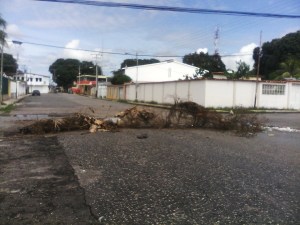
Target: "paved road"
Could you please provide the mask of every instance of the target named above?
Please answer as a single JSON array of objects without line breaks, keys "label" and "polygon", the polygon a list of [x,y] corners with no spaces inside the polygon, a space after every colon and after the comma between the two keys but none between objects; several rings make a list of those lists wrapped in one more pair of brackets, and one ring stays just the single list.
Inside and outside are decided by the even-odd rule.
[{"label": "paved road", "polygon": [[[299,218],[300,163],[299,148],[300,133],[293,133],[270,130],[263,132],[252,138],[236,137],[233,133],[196,129],[163,129],[159,130],[147,129],[123,129],[118,132],[103,132],[82,135],[82,131],[46,136],[31,136],[2,138],[0,143],[1,157],[0,171],[3,175],[0,181],[0,224],[22,224],[22,219],[28,222],[33,214],[36,223],[45,221],[49,223],[68,222],[75,224],[84,224],[84,220],[96,224],[98,219],[103,224],[298,224]],[[53,94],[39,97],[29,97],[10,114],[13,115],[36,114],[63,114],[80,110],[88,110],[91,105],[100,115],[112,115],[131,106],[107,101],[102,101],[74,95],[62,94]],[[268,125],[299,128],[300,114],[263,114],[269,120]],[[24,204],[31,195],[36,196],[30,211],[23,209],[31,203]],[[67,190],[71,190],[73,194],[63,198]],[[143,139],[136,138],[142,134],[147,138]],[[7,212],[7,204],[13,209]],[[35,202],[40,202],[43,207],[39,207]],[[31,169],[34,164],[37,170]],[[61,216],[65,214],[65,222]],[[41,186],[45,181],[48,185]],[[10,178],[15,174],[15,179]],[[41,143],[45,143],[44,149]]]}]

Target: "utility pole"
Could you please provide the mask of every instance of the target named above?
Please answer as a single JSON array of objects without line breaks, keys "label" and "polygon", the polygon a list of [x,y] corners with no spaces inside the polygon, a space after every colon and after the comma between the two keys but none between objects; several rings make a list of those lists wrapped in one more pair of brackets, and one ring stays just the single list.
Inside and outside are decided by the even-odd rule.
[{"label": "utility pole", "polygon": [[95,55],[96,61],[96,80],[95,78],[96,84],[96,88],[95,97],[98,98],[98,56],[101,54],[97,53],[99,54],[92,54]]},{"label": "utility pole", "polygon": [[136,94],[135,98],[137,102],[138,96],[138,90],[137,92],[138,84],[138,71],[139,73],[138,68],[139,64],[138,63],[138,55],[136,51],[136,80],[135,84]]},{"label": "utility pole", "polygon": [[[0,79],[0,96],[1,94],[0,104],[2,104],[3,100],[3,59],[4,55],[3,57],[4,45],[4,36],[2,37],[0,37],[1,38],[0,42],[1,40],[1,64]],[[3,27],[2,33],[4,34],[4,29]]]},{"label": "utility pole", "polygon": [[220,36],[219,33],[219,28],[217,25],[214,37],[214,45],[215,55],[218,55],[219,53],[218,45]]},{"label": "utility pole", "polygon": [[81,69],[81,67],[80,62],[79,62],[78,75],[79,78],[78,79],[79,83],[78,81],[79,85],[80,83]]},{"label": "utility pole", "polygon": [[258,80],[260,71],[260,67],[261,53],[261,47],[262,43],[261,45],[262,39],[262,31],[260,31],[260,43],[258,55],[257,71],[256,76],[256,81],[255,96],[254,103],[254,107],[255,109],[257,105],[258,89]]},{"label": "utility pole", "polygon": [[[17,77],[18,67],[19,53],[17,49],[17,61],[16,74],[15,79],[16,77],[16,100],[18,97],[18,92],[17,94],[18,86],[18,82]],[[22,43],[23,42],[13,40],[13,42],[12,40],[13,44],[18,45],[20,46]]]}]

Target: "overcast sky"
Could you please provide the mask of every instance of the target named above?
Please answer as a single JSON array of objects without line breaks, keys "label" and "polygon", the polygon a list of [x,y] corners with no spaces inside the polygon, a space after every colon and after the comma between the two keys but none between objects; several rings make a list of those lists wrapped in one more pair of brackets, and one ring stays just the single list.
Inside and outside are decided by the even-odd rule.
[{"label": "overcast sky", "polygon": [[[206,51],[210,54],[214,54],[214,31],[219,27],[219,38],[218,47],[220,55],[245,54],[245,56],[221,57],[228,69],[236,69],[236,61],[241,60],[252,66],[252,49],[259,45],[260,30],[262,33],[262,41],[264,42],[281,37],[288,33],[300,30],[300,19],[285,19],[238,16],[230,16],[211,14],[197,14],[173,12],[148,11],[120,8],[111,8],[72,4],[34,1],[30,0],[0,0],[0,13],[7,23],[8,40],[17,40],[25,43],[21,45],[14,45],[10,42],[6,52],[13,54],[16,59],[18,54],[20,69],[26,68],[31,72],[45,75],[49,74],[48,68],[57,58],[75,58],[81,60],[95,61],[94,56],[91,52],[76,51],[26,44],[26,42],[90,50],[99,50],[125,53],[159,55],[177,55],[181,56],[198,51]],[[300,0],[294,0],[170,0],[117,0],[113,1],[105,0],[111,2],[121,2],[208,9],[241,11],[265,13],[300,15]],[[104,54],[98,60],[106,75],[110,75],[110,71],[119,69],[122,61],[130,56],[123,56]],[[161,60],[166,60],[171,58],[157,58]],[[175,58],[180,62],[183,58]]]}]

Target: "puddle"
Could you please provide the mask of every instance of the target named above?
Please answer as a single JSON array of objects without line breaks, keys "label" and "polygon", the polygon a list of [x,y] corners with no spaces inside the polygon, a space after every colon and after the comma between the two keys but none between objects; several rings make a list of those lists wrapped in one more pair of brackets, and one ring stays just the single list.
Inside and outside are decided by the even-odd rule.
[{"label": "puddle", "polygon": [[49,118],[51,117],[47,114],[34,114],[36,115],[28,114],[18,114],[16,115],[10,116],[21,120],[36,120]]},{"label": "puddle", "polygon": [[270,131],[277,130],[275,131],[288,132],[293,133],[300,132],[300,130],[291,128],[289,127],[264,127],[265,130]]}]

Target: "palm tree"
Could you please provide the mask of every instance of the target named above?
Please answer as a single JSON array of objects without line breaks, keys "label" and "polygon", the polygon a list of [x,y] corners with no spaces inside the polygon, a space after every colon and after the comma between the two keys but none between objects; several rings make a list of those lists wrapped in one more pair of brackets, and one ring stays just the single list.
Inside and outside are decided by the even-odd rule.
[{"label": "palm tree", "polygon": [[300,76],[300,60],[295,58],[289,57],[287,60],[281,63],[280,64],[280,69],[277,71],[280,72],[280,75],[275,78],[277,80],[281,80],[285,78],[299,78]]},{"label": "palm tree", "polygon": [[6,32],[5,34],[4,30],[6,27],[6,22],[1,16],[0,14],[0,43],[2,47],[3,47],[3,45],[5,44]]},{"label": "palm tree", "polygon": [[6,42],[5,43],[6,33],[5,34],[4,30],[6,26],[6,21],[0,16],[0,28],[3,28],[0,31],[0,38],[1,52],[0,71],[0,104],[2,104],[3,100],[2,84],[3,82],[3,57],[4,45]]}]

